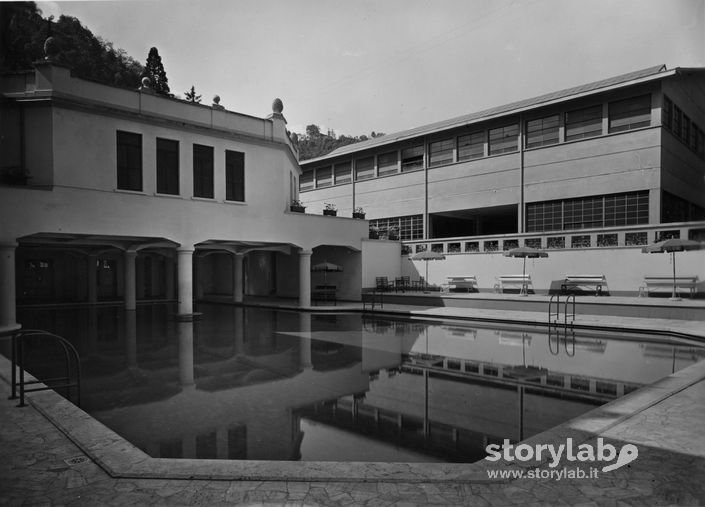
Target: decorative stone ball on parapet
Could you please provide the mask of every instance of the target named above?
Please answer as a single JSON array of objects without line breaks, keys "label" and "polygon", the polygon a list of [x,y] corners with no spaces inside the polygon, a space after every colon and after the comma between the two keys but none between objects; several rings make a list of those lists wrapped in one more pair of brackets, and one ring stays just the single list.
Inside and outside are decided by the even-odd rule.
[{"label": "decorative stone ball on parapet", "polygon": [[280,98],[275,98],[272,104],[272,113],[267,118],[271,119],[272,118],[276,118],[281,120],[285,123],[287,123],[282,113],[284,107],[282,102]]},{"label": "decorative stone ball on parapet", "polygon": [[278,114],[282,114],[283,110],[283,103],[280,98],[275,98],[272,104],[272,109],[273,113]]},{"label": "decorative stone ball on parapet", "polygon": [[220,105],[220,99],[219,95],[215,95],[213,98],[213,102],[212,107],[214,109],[220,110],[224,110],[224,106]]},{"label": "decorative stone ball on parapet", "polygon": [[141,80],[141,85],[139,89],[142,92],[153,93],[153,91],[151,88],[151,80],[148,76],[144,76]]},{"label": "decorative stone ball on parapet", "polygon": [[43,48],[45,56],[45,61],[51,61],[55,60],[60,51],[58,44],[54,38],[54,37],[50,36],[45,40]]}]

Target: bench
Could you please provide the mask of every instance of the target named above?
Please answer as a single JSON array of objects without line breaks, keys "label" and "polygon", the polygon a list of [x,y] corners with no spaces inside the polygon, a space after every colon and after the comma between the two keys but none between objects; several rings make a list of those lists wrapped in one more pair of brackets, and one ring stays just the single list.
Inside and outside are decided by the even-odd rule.
[{"label": "bench", "polygon": [[332,301],[334,305],[337,305],[337,300],[336,295],[337,291],[335,285],[317,285],[311,293],[312,301]]},{"label": "bench", "polygon": [[574,289],[580,287],[589,287],[594,288],[595,296],[600,296],[602,293],[602,288],[607,285],[606,278],[604,275],[566,275],[564,282],[561,285],[561,293],[566,294],[569,289]]},{"label": "bench", "polygon": [[[643,287],[644,291],[640,290],[640,294],[645,291],[647,297],[652,292],[662,291],[673,292],[674,278],[671,276],[644,276],[644,282],[645,286]],[[676,276],[675,279],[676,293],[678,293],[679,289],[690,291],[690,297],[693,297],[697,291],[698,276]]]},{"label": "bench", "polygon": [[371,309],[374,310],[377,303],[381,307],[379,308],[383,308],[383,293],[379,292],[372,290],[374,291],[367,291],[362,293],[361,296],[363,307],[363,311],[367,309],[367,305],[370,305]]},{"label": "bench", "polygon": [[518,288],[520,293],[524,294],[528,293],[529,287],[532,285],[531,276],[527,274],[521,275],[503,275],[495,278],[499,283],[495,285],[495,292],[504,293],[505,288]]},{"label": "bench", "polygon": [[475,290],[479,292],[477,280],[475,276],[451,276],[447,277],[447,284],[443,285],[449,291],[454,289],[459,291],[464,290],[468,292]]}]

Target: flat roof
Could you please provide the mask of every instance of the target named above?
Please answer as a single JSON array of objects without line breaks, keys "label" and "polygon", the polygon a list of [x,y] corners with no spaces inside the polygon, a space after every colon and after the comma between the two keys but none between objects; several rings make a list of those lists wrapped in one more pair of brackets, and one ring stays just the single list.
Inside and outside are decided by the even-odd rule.
[{"label": "flat roof", "polygon": [[667,77],[675,74],[680,71],[699,71],[704,69],[696,68],[692,69],[676,68],[669,70],[662,64],[601,80],[545,94],[535,97],[436,122],[341,147],[326,155],[312,159],[300,161],[300,165],[307,165],[353,153],[410,139],[421,136],[486,120],[553,104],[562,101],[639,83]]}]

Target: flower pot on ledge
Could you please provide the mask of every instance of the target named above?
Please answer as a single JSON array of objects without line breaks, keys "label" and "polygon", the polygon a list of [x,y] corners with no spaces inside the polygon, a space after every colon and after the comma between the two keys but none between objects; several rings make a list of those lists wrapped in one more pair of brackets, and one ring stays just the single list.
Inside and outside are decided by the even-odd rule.
[{"label": "flower pot on ledge", "polygon": [[353,212],[352,217],[356,219],[364,219],[365,217],[365,213],[357,212]]},{"label": "flower pot on ledge", "polygon": [[290,205],[290,211],[293,212],[299,213],[303,213],[305,212],[305,208],[304,206]]},{"label": "flower pot on ledge", "polygon": [[325,209],[323,211],[323,215],[328,216],[336,216],[337,214],[337,210]]}]

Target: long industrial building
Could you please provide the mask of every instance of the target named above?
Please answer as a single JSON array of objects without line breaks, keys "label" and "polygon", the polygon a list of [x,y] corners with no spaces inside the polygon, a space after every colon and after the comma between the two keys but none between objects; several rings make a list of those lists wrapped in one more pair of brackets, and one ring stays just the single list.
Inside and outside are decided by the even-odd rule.
[{"label": "long industrial building", "polygon": [[[661,65],[345,146],[321,157],[301,162],[303,172],[300,182],[301,198],[310,213],[319,213],[327,204],[336,206],[339,214],[350,216],[354,210],[364,211],[370,224],[370,237],[404,241],[403,254],[429,248],[449,254],[469,254],[501,251],[521,245],[558,250],[582,251],[642,246],[668,236],[703,238],[705,211],[705,74],[704,68],[667,68]],[[640,272],[622,282],[622,291],[636,293],[643,275],[653,271],[651,266],[635,266]],[[572,270],[598,271],[604,268],[582,260]],[[592,252],[592,262],[600,258],[600,252]],[[608,263],[631,261],[613,257]],[[459,269],[451,261],[449,269]]]}]

